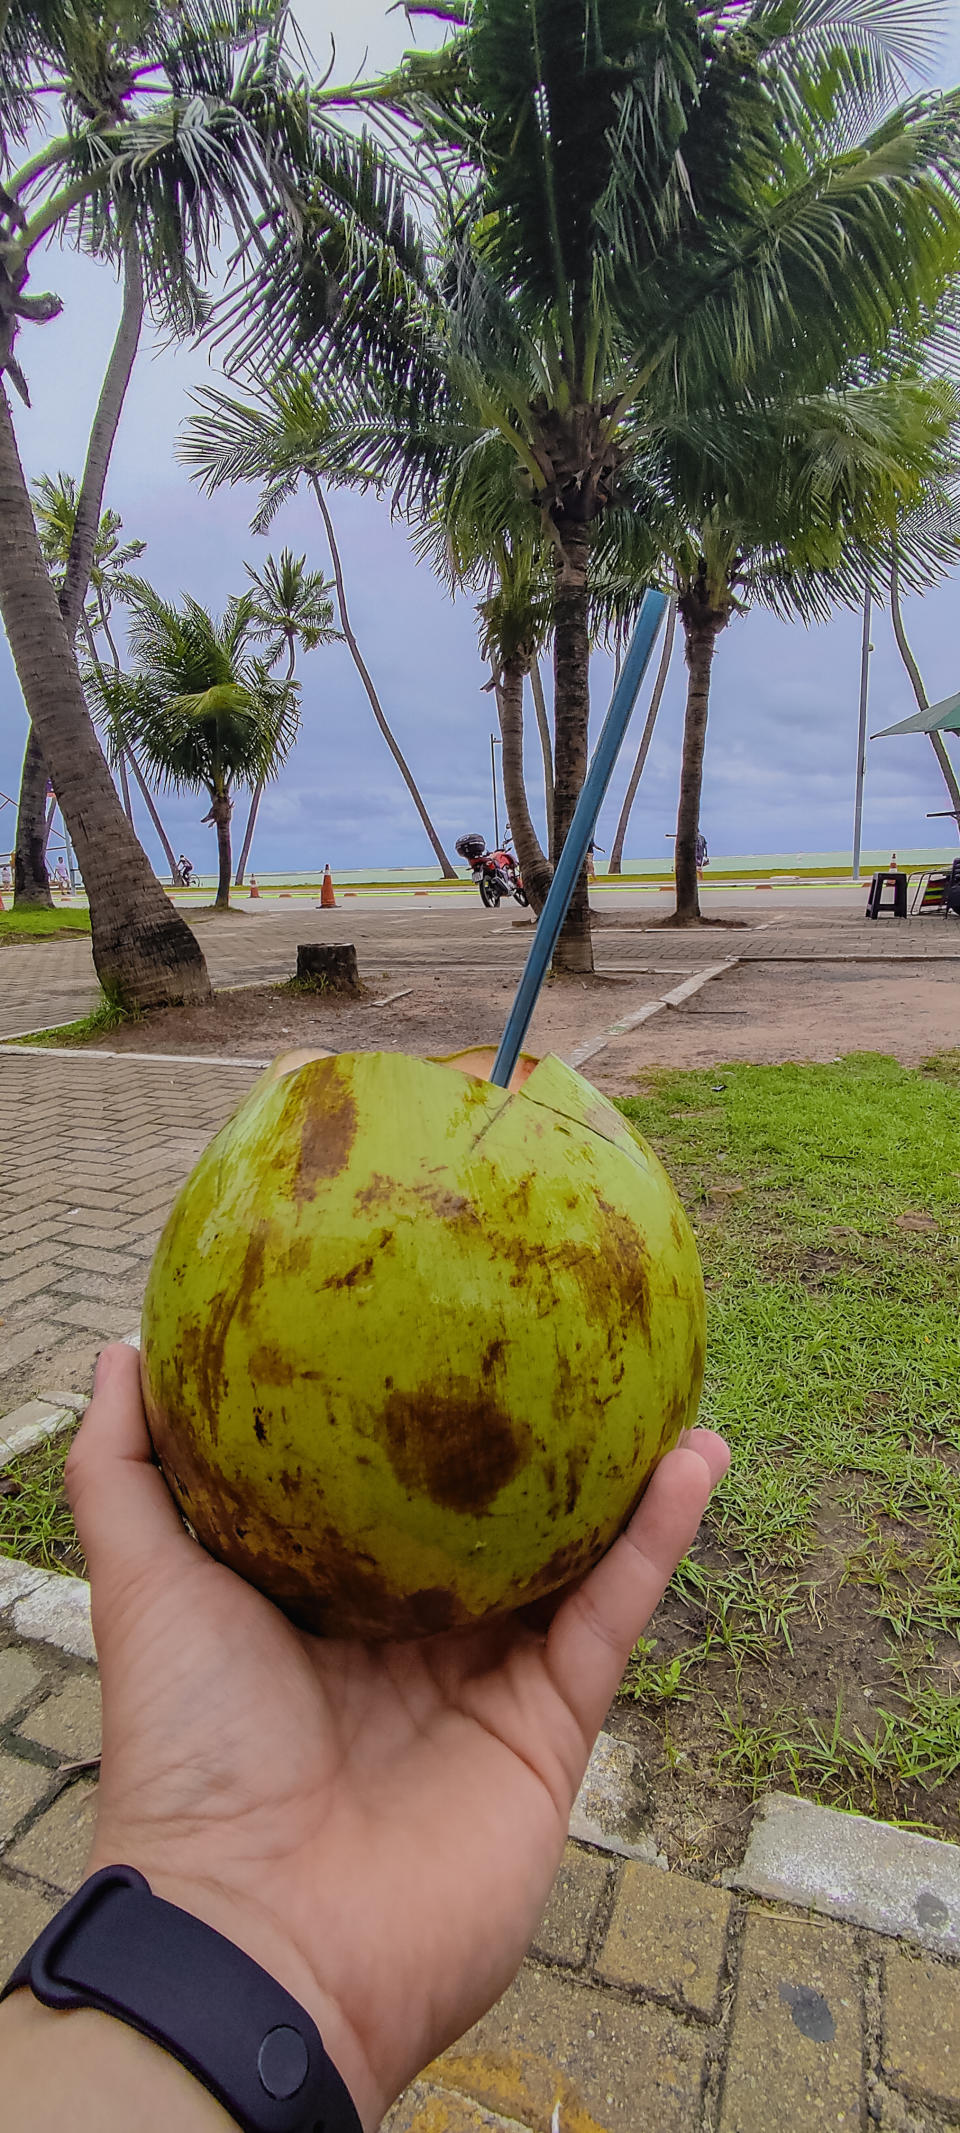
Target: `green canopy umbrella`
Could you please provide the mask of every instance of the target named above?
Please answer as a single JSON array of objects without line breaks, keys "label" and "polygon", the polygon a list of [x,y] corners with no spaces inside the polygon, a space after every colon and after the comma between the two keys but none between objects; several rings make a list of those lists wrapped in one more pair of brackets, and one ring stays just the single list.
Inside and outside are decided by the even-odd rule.
[{"label": "green canopy umbrella", "polygon": [[876,738],[915,732],[927,733],[949,731],[960,732],[960,692],[926,708],[872,736]]}]

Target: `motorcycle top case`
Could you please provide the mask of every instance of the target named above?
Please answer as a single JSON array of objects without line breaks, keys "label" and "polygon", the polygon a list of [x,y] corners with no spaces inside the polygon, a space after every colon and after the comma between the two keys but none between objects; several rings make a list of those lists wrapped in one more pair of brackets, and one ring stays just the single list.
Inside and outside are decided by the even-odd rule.
[{"label": "motorcycle top case", "polygon": [[484,855],[486,850],[486,839],[477,833],[470,833],[459,839],[455,845],[455,850],[466,862],[472,866],[476,865]]}]

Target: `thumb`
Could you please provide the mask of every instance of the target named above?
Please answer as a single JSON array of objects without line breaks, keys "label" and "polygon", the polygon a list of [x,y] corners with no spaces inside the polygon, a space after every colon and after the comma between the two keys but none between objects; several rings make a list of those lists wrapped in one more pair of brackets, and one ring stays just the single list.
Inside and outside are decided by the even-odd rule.
[{"label": "thumb", "polygon": [[141,1398],[138,1354],[127,1345],[115,1344],[104,1349],[99,1357],[92,1401],[67,1459],[65,1479],[79,1539],[86,1557],[94,1591],[107,1579],[122,1579],[167,1555],[172,1569],[180,1550],[195,1551],[154,1459]]}]

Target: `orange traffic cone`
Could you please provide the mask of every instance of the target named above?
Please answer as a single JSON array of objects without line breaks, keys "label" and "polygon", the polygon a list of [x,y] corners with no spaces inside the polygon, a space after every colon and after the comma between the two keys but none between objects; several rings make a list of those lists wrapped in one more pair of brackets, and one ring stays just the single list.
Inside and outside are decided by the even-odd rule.
[{"label": "orange traffic cone", "polygon": [[337,908],[334,887],[330,867],[328,863],[324,870],[321,892],[320,908]]},{"label": "orange traffic cone", "polygon": [[249,894],[250,900],[256,900],[260,899],[260,893],[255,874],[250,876]]}]

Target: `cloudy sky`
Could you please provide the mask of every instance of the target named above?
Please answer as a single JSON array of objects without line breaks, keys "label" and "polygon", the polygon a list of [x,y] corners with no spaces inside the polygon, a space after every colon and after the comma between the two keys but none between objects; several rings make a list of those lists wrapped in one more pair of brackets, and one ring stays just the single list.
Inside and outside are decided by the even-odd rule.
[{"label": "cloudy sky", "polygon": [[[840,850],[850,845],[859,675],[860,618],[843,613],[821,630],[782,625],[757,610],[719,641],[704,784],[703,823],[713,855]],[[343,494],[333,499],[354,626],[393,724],[448,849],[466,828],[492,832],[490,789],[491,698],[483,693],[472,606],[451,600],[410,554],[404,533],[377,501]],[[190,591],[214,609],[245,586],[244,561],[259,566],[285,543],[329,572],[322,527],[313,500],[304,494],[284,508],[266,540],[249,533],[255,494],[238,488],[205,501],[173,457],[191,387],[211,377],[206,354],[157,347],[145,335],[113,459],[106,500],[123,515],[125,534],[147,540],[142,569],[166,596]],[[420,865],[432,857],[411,803],[377,730],[345,646],[311,654],[301,665],[303,730],[290,766],[265,799],[254,852],[259,869]],[[32,409],[14,408],[27,473],[81,470],[86,438],[118,316],[119,292],[110,271],[55,249],[34,269],[33,288],[56,287],[65,309],[51,326],[24,329],[18,349],[31,383]],[[864,848],[919,848],[951,840],[952,825],[925,820],[947,800],[928,741],[914,737],[874,743],[868,755]],[[380,0],[300,0],[297,14],[319,58],[335,34],[337,78],[392,62],[409,40],[403,15],[385,14]],[[685,674],[678,645],[663,709],[632,818],[626,855],[663,857],[674,824]],[[906,607],[907,624],[931,700],[960,689],[956,578]],[[874,619],[869,729],[874,732],[916,708],[884,613]],[[27,722],[7,649],[0,637],[0,793],[16,794]],[[206,805],[188,795],[161,803],[172,840],[208,872],[214,866],[213,833],[199,825]],[[629,744],[598,827],[599,843],[609,846],[629,768]],[[610,694],[610,663],[597,656],[593,692],[597,721]],[[944,81],[960,76],[960,32],[955,31],[936,70]],[[0,853],[12,843],[12,808],[0,809]],[[148,824],[140,826],[147,849],[159,861],[159,849]]]}]

